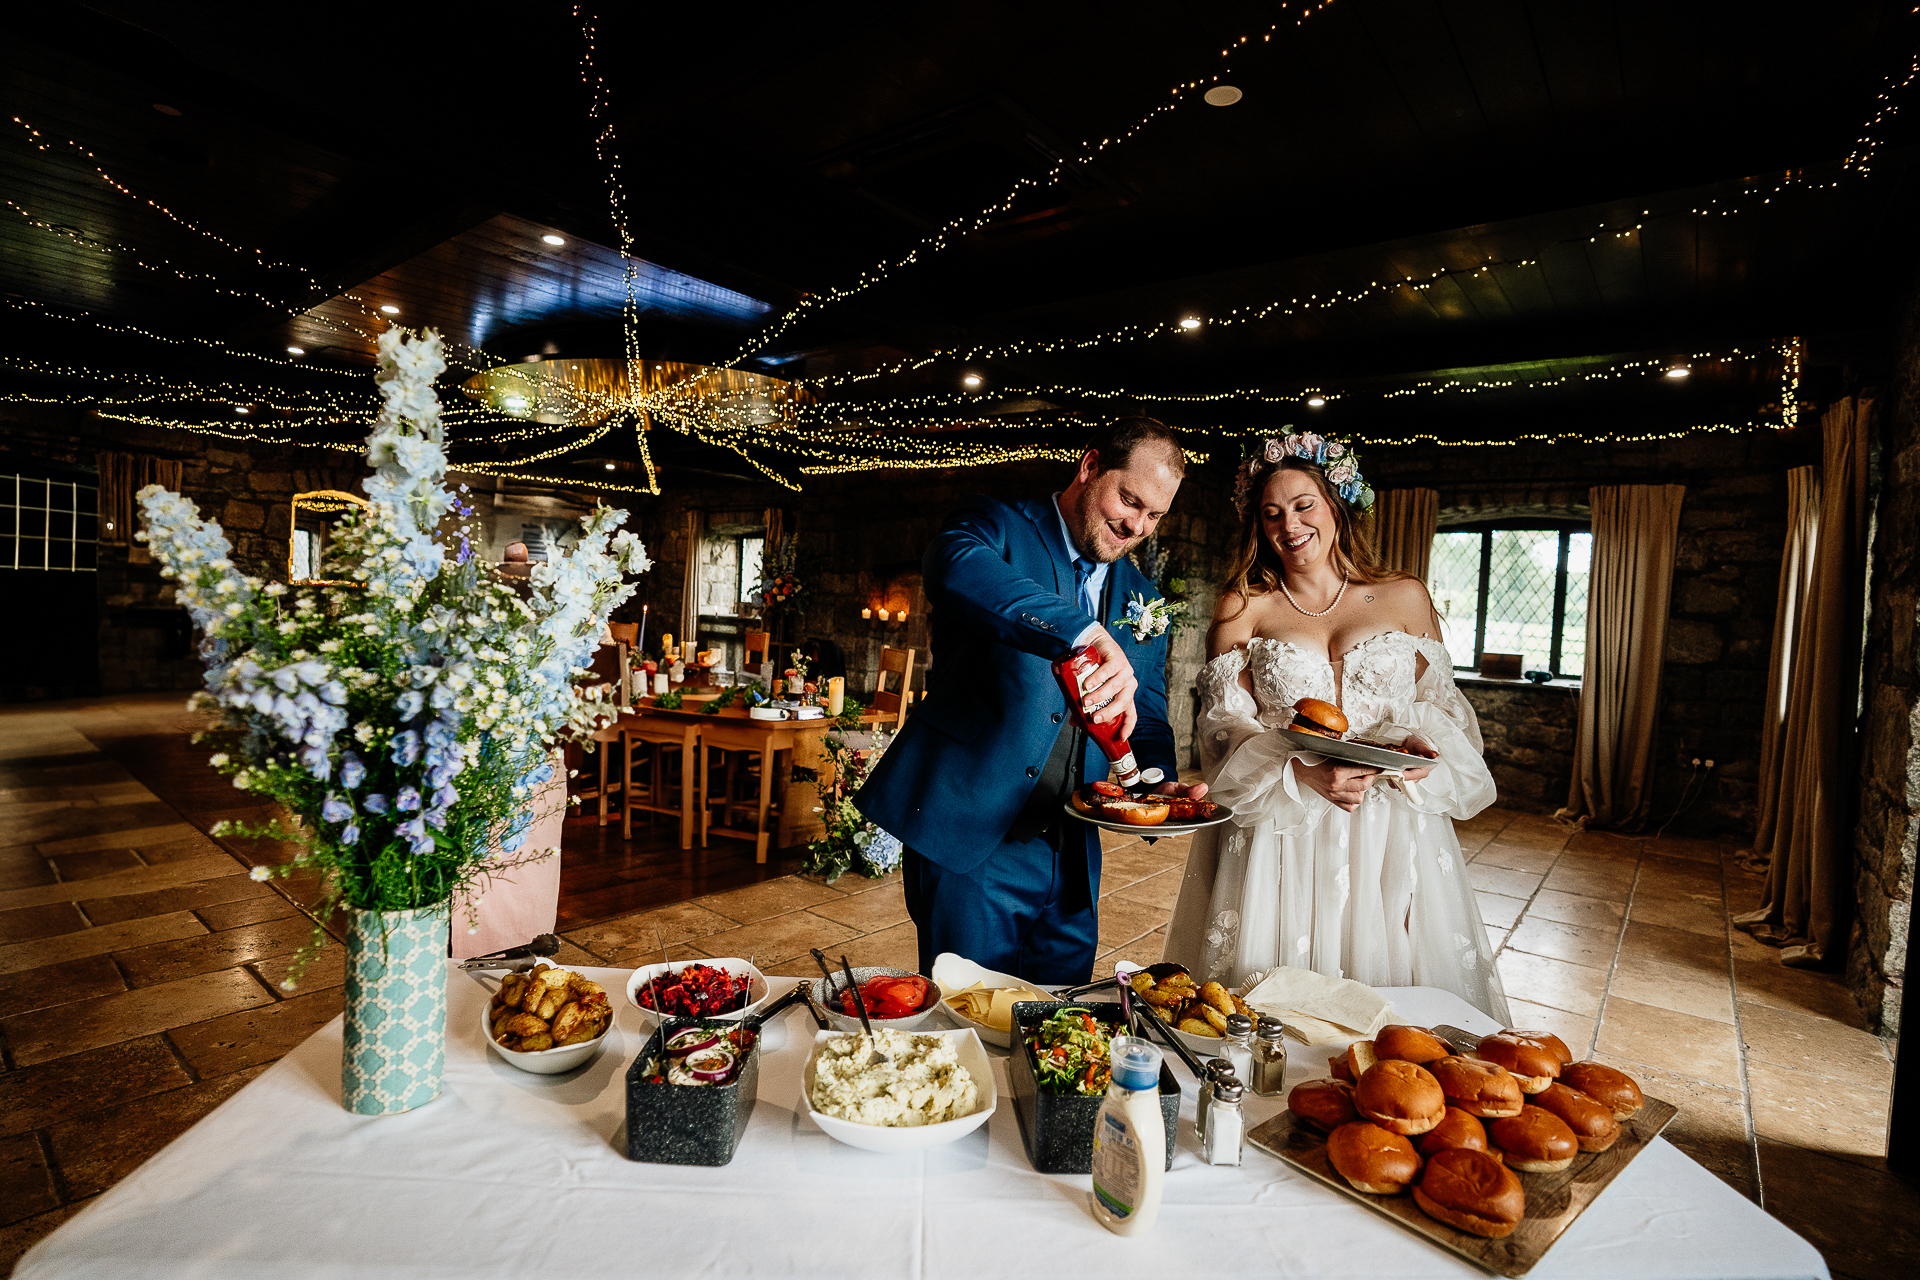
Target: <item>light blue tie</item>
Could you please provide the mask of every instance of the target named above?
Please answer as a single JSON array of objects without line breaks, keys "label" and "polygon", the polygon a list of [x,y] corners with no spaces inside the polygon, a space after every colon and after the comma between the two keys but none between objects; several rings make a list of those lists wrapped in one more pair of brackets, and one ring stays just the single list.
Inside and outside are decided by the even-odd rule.
[{"label": "light blue tie", "polygon": [[1075,556],[1073,563],[1076,580],[1076,594],[1083,608],[1090,618],[1097,615],[1097,605],[1092,596],[1090,585],[1092,575],[1096,566],[1094,562],[1083,557]]}]

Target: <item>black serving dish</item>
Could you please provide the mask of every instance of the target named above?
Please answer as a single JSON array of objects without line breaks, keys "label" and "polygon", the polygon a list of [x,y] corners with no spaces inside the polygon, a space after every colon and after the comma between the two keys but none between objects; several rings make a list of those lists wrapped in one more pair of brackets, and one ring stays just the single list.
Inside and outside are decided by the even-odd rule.
[{"label": "black serving dish", "polygon": [[[660,1057],[666,1040],[682,1028],[701,1025],[701,1019],[679,1018],[664,1021],[629,1068],[626,1077],[627,1115],[627,1157],[632,1161],[669,1164],[719,1166],[730,1163],[756,1103],[761,1042],[759,1030],[734,1080],[727,1085],[707,1087],[646,1082],[650,1066]],[[739,1025],[735,1024],[721,1024],[730,1031]]]},{"label": "black serving dish", "polygon": [[[1009,1073],[1018,1121],[1029,1162],[1037,1172],[1052,1174],[1090,1174],[1094,1126],[1104,1097],[1049,1093],[1039,1088],[1028,1033],[1064,1007],[1057,1001],[1016,1002],[1013,1007],[1015,1042],[1009,1056]],[[1159,1099],[1165,1127],[1167,1169],[1172,1167],[1182,1091],[1164,1058],[1159,1079]],[[1118,1004],[1073,1002],[1072,1007],[1085,1008],[1098,1020],[1109,1024],[1117,1035],[1124,1033],[1124,1016]]]}]

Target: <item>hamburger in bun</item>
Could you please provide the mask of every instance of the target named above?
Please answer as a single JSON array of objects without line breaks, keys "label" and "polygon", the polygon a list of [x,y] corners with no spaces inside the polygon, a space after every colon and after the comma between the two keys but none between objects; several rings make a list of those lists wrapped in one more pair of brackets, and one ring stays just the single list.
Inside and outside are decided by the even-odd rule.
[{"label": "hamburger in bun", "polygon": [[1535,1105],[1558,1116],[1572,1131],[1582,1151],[1591,1152],[1605,1151],[1613,1145],[1619,1134],[1619,1122],[1610,1107],[1557,1081],[1534,1097]]},{"label": "hamburger in bun", "polygon": [[1294,706],[1296,714],[1288,726],[1291,730],[1337,739],[1342,738],[1349,728],[1348,719],[1338,706],[1320,699],[1302,698]]},{"label": "hamburger in bun", "polygon": [[1567,1168],[1579,1151],[1578,1141],[1569,1126],[1556,1115],[1537,1106],[1526,1105],[1519,1116],[1495,1120],[1487,1126],[1490,1141],[1502,1154],[1505,1163],[1511,1168],[1527,1172],[1554,1172]]},{"label": "hamburger in bun", "polygon": [[1638,1113],[1644,1102],[1643,1094],[1635,1081],[1623,1072],[1596,1062],[1575,1062],[1562,1069],[1560,1082],[1611,1108],[1616,1119],[1623,1121]]},{"label": "hamburger in bun", "polygon": [[1401,1193],[1420,1174],[1420,1158],[1406,1137],[1389,1132],[1373,1124],[1358,1122],[1340,1126],[1328,1137],[1327,1154],[1332,1167],[1357,1190],[1372,1194],[1389,1195]]},{"label": "hamburger in bun", "polygon": [[1453,1051],[1447,1044],[1435,1037],[1424,1028],[1406,1025],[1391,1024],[1381,1028],[1373,1039],[1373,1049],[1379,1059],[1395,1059],[1425,1065],[1451,1055]]},{"label": "hamburger in bun", "polygon": [[1327,1133],[1343,1125],[1356,1122],[1361,1118],[1353,1101],[1354,1092],[1352,1084],[1334,1079],[1318,1079],[1302,1082],[1288,1093],[1288,1110],[1295,1116]]},{"label": "hamburger in bun", "polygon": [[1503,1031],[1483,1038],[1476,1048],[1476,1056],[1505,1068],[1517,1078],[1523,1091],[1532,1095],[1543,1091],[1559,1076],[1563,1063],[1571,1060],[1561,1056],[1565,1048],[1555,1037],[1511,1031]]},{"label": "hamburger in bun", "polygon": [[1396,1134],[1413,1135],[1426,1133],[1440,1123],[1446,1108],[1445,1094],[1431,1073],[1419,1065],[1399,1060],[1378,1061],[1361,1075],[1355,1087],[1355,1103],[1363,1117]]},{"label": "hamburger in bun", "polygon": [[1076,789],[1069,799],[1075,810],[1085,815],[1109,821],[1141,826],[1154,826],[1165,822],[1172,812],[1172,805],[1167,797],[1148,795],[1130,795],[1117,785],[1109,782],[1095,782]]},{"label": "hamburger in bun", "polygon": [[1430,1159],[1413,1194],[1416,1203],[1428,1216],[1462,1231],[1488,1238],[1502,1238],[1513,1232],[1525,1214],[1525,1195],[1517,1177],[1497,1160],[1480,1151],[1458,1149],[1441,1152]]},{"label": "hamburger in bun", "polygon": [[1485,1127],[1481,1120],[1457,1107],[1449,1106],[1441,1122],[1433,1129],[1419,1138],[1415,1148],[1422,1156],[1430,1157],[1444,1150],[1461,1149],[1489,1152],[1490,1146]]},{"label": "hamburger in bun", "polygon": [[1440,1085],[1450,1106],[1456,1107],[1472,1116],[1484,1118],[1504,1118],[1520,1114],[1524,1096],[1519,1080],[1504,1067],[1479,1059],[1453,1055],[1428,1064],[1428,1068]]}]

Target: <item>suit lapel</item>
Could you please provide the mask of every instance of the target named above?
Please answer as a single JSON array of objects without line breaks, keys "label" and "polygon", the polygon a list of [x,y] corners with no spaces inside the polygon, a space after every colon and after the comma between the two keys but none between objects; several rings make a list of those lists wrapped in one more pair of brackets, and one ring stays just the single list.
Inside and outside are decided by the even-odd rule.
[{"label": "suit lapel", "polygon": [[1057,593],[1070,598],[1072,592],[1070,575],[1063,578],[1063,571],[1071,564],[1072,552],[1070,547],[1063,545],[1058,511],[1051,496],[1022,501],[1022,509],[1035,526],[1043,545],[1048,551],[1054,586]]}]

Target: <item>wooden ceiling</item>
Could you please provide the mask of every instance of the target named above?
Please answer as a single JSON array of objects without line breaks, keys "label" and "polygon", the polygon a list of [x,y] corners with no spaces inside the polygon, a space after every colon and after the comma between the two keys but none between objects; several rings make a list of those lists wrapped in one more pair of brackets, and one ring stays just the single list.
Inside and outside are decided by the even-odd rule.
[{"label": "wooden ceiling", "polygon": [[[760,345],[753,366],[795,377],[877,368],[933,352],[992,352],[824,393],[854,403],[950,392],[968,369],[987,379],[975,410],[1039,397],[1072,411],[1111,412],[1114,392],[1195,396],[1233,389],[1341,392],[1314,414],[1326,429],[1384,436],[1528,434],[1542,421],[1749,421],[1779,397],[1777,369],[1746,360],[1689,380],[1603,379],[1543,388],[1572,362],[1752,350],[1804,333],[1825,379],[1874,377],[1893,299],[1912,282],[1918,104],[1881,129],[1870,174],[1842,168],[1888,81],[1904,75],[1920,42],[1920,20],[1904,0],[1803,4],[1340,0],[1292,26],[1299,2],[1168,5],[855,5],[736,14],[625,5],[596,18],[596,50],[633,238],[639,355],[710,362],[732,355],[802,296],[830,294],[955,223],[950,240]],[[374,25],[247,5],[103,2],[22,9],[1,52],[9,118],[0,122],[0,311],[10,323],[0,387],[83,392],[103,384],[48,368],[233,385],[233,396],[359,400],[381,303],[498,358],[622,355],[627,285],[570,7],[479,6],[453,17],[400,5]],[[1144,401],[1138,405],[1186,425],[1252,429],[1299,410],[1274,401]],[[1384,397],[1445,368],[1531,389]],[[1128,342],[1086,338],[1189,315],[1208,320],[1199,330]],[[740,470],[707,446],[666,442],[667,465]],[[1240,103],[1216,109],[1199,101],[1223,50]],[[1086,153],[1169,102],[1131,137]]]}]

